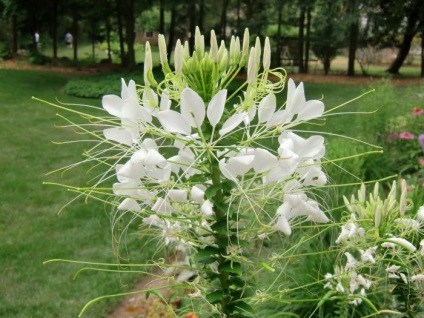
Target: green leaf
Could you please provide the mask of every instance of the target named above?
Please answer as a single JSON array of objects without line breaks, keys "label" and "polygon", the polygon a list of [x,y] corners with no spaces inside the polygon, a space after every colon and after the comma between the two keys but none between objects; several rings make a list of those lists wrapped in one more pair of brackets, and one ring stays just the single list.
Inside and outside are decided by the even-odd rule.
[{"label": "green leaf", "polygon": [[217,192],[221,190],[221,187],[218,185],[213,185],[206,189],[205,194],[206,199],[213,201],[213,199]]},{"label": "green leaf", "polygon": [[250,305],[243,301],[239,301],[235,303],[236,310],[243,313],[247,313],[253,316],[255,315],[255,313],[254,309]]},{"label": "green leaf", "polygon": [[235,182],[234,182],[230,180],[225,180],[227,181],[222,182],[222,184],[221,184],[224,195],[228,196],[231,195],[231,190],[235,188],[236,186]]},{"label": "green leaf", "polygon": [[219,272],[225,272],[238,275],[239,276],[243,275],[242,274],[242,268],[240,263],[236,262],[231,262],[229,261],[223,264],[218,267]]},{"label": "green leaf", "polygon": [[211,229],[215,232],[219,234],[226,235],[227,233],[227,224],[226,220],[222,220],[222,221],[217,222],[211,226]]},{"label": "green leaf", "polygon": [[206,299],[209,303],[213,304],[218,303],[222,300],[223,296],[223,292],[221,290],[217,290],[213,292],[206,295]]}]

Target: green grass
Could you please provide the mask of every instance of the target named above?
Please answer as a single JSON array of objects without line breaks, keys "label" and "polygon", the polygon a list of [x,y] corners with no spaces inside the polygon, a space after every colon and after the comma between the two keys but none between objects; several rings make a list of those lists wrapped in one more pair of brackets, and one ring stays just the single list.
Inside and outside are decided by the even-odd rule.
[{"label": "green grass", "polygon": [[[44,261],[55,258],[114,263],[116,262],[112,252],[109,216],[110,209],[95,202],[78,201],[58,215],[59,208],[73,197],[62,188],[42,185],[43,181],[50,180],[83,185],[87,177],[84,169],[48,178],[45,174],[50,171],[80,160],[85,145],[52,145],[51,140],[61,141],[73,139],[74,134],[71,130],[54,128],[54,124],[63,124],[55,115],[56,110],[49,106],[31,100],[31,95],[50,101],[60,100],[77,103],[81,100],[64,95],[62,90],[70,75],[28,71],[0,70],[0,95],[2,116],[0,116],[0,173],[1,177],[0,188],[0,257],[1,261],[0,270],[0,317],[76,317],[79,311],[86,302],[100,295],[125,291],[137,277],[133,276],[100,273],[89,271],[82,274],[76,281],[71,280],[74,272],[83,266],[78,265],[54,264],[43,265]],[[114,301],[104,301],[89,309],[85,317],[102,317],[114,305]],[[130,236],[129,243],[133,251],[140,251],[144,243]],[[142,256],[139,252],[134,253],[133,260],[138,261],[152,252],[147,248]],[[89,100],[90,104],[99,105],[99,101]]]}]

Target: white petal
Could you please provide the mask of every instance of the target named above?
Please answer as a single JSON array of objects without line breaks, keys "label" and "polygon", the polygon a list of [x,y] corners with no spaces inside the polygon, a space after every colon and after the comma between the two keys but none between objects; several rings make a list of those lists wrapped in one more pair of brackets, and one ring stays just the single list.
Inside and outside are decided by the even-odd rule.
[{"label": "white petal", "polygon": [[167,215],[171,215],[172,211],[172,208],[170,204],[166,200],[162,198],[158,198],[154,205],[153,205],[151,209],[159,214]]},{"label": "white petal", "polygon": [[193,201],[200,204],[204,201],[204,191],[197,186],[193,186],[191,190],[191,196]]},{"label": "white petal", "polygon": [[224,177],[225,177],[228,179],[235,181],[237,180],[236,178],[236,174],[233,175],[231,171],[230,173],[230,169],[228,169],[228,166],[224,159],[223,159],[219,161],[219,166],[220,170]]},{"label": "white petal", "polygon": [[225,106],[227,91],[226,89],[219,91],[211,100],[208,105],[207,112],[207,116],[210,123],[212,127],[215,127],[220,120],[222,116]]},{"label": "white petal", "polygon": [[117,174],[119,177],[123,177],[133,179],[141,178],[141,177],[145,176],[145,170],[142,164],[140,163],[136,164],[132,164],[131,160],[124,164]]},{"label": "white petal", "polygon": [[271,93],[261,100],[258,106],[258,119],[259,123],[261,123],[269,121],[273,115],[275,111],[276,107],[276,99],[275,95]]},{"label": "white petal", "polygon": [[146,167],[154,166],[158,166],[162,168],[166,165],[167,161],[156,149],[149,149],[145,158],[145,159],[144,163]]},{"label": "white petal", "polygon": [[105,110],[110,114],[117,117],[121,118],[121,113],[124,105],[124,101],[118,96],[114,95],[104,95],[102,99],[102,105]]},{"label": "white petal", "polygon": [[226,168],[234,175],[242,175],[246,174],[248,170],[252,169],[252,163],[255,157],[254,155],[245,155],[247,156],[243,156],[233,157],[228,159]]},{"label": "white petal", "polygon": [[163,225],[163,221],[156,215],[150,215],[150,216],[143,219],[143,223],[147,224],[148,225],[152,225],[160,227],[164,226]]},{"label": "white petal", "polygon": [[312,158],[321,153],[323,146],[324,142],[324,138],[321,136],[316,135],[310,137],[305,141],[301,151],[299,152],[299,156],[302,157]]},{"label": "white petal", "polygon": [[292,233],[288,220],[283,216],[279,216],[275,225],[274,226],[275,229],[281,232],[282,232],[288,236],[291,235],[291,231]]},{"label": "white petal", "polygon": [[414,252],[416,249],[416,247],[411,243],[407,240],[402,238],[393,237],[386,240],[386,241],[394,243],[398,245],[400,245],[405,248],[412,252]]},{"label": "white petal", "polygon": [[186,135],[190,135],[191,131],[191,128],[189,124],[183,116],[179,113],[175,111],[171,110],[166,110],[168,111],[160,111],[157,116],[162,126],[166,131],[176,133],[180,133]]},{"label": "white petal", "polygon": [[276,112],[275,112],[267,122],[267,126],[268,128],[270,127],[279,126],[289,123],[293,116],[294,115],[285,110],[281,110]]},{"label": "white petal", "polygon": [[124,128],[114,127],[114,128],[103,129],[103,134],[107,140],[111,140],[123,144],[130,146],[132,145],[133,141],[132,135],[131,134],[128,130]]},{"label": "white petal", "polygon": [[172,200],[178,202],[187,202],[187,190],[183,189],[172,189],[168,191],[168,197]]},{"label": "white petal", "polygon": [[305,101],[304,86],[302,82],[301,82],[295,90],[292,97],[289,111],[292,113],[297,114],[302,110],[302,106],[305,104],[306,100]]},{"label": "white petal", "polygon": [[248,114],[244,112],[242,113],[238,113],[233,115],[229,118],[226,121],[223,125],[222,128],[219,132],[220,135],[222,136],[230,132],[238,126],[244,119],[247,115]]},{"label": "white petal", "polygon": [[133,181],[129,181],[129,182],[118,183],[114,183],[113,186],[113,193],[116,195],[124,195],[129,196],[136,197],[137,193],[137,189],[139,186],[137,182]]},{"label": "white petal", "polygon": [[185,88],[181,94],[181,114],[192,127],[200,127],[204,121],[205,115],[205,105],[201,97],[193,90],[189,88]]},{"label": "white petal", "polygon": [[137,212],[141,211],[141,208],[137,201],[133,199],[129,198],[125,198],[122,202],[118,207],[117,209],[120,210],[124,210],[137,211]]},{"label": "white petal", "polygon": [[209,217],[213,215],[213,206],[211,202],[212,201],[207,200],[202,204],[201,209],[201,211],[204,215],[205,217]]},{"label": "white petal", "polygon": [[257,148],[254,152],[254,159],[252,164],[254,169],[256,173],[261,173],[271,169],[276,166],[278,162],[278,158],[266,150],[261,148]]},{"label": "white petal", "polygon": [[307,101],[300,110],[296,119],[296,121],[308,121],[308,120],[316,118],[321,117],[324,111],[324,105],[321,101],[315,100],[310,100],[312,101]]}]

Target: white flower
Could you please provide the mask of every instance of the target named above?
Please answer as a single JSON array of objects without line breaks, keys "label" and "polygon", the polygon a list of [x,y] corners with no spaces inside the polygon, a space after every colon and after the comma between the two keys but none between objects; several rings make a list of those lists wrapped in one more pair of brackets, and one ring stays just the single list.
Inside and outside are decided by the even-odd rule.
[{"label": "white flower", "polygon": [[294,122],[302,121],[306,121],[312,119],[320,117],[323,113],[324,109],[324,105],[321,101],[315,100],[306,101],[304,91],[303,83],[300,83],[297,88],[292,78],[288,80],[288,91],[286,107],[287,112],[297,116]]},{"label": "white flower", "polygon": [[213,215],[213,205],[211,201],[209,200],[205,200],[201,207],[201,211],[205,217],[209,217]]},{"label": "white flower", "polygon": [[420,223],[418,221],[408,218],[397,218],[399,219],[395,219],[395,223],[397,224],[398,228],[406,230],[415,231],[419,231],[420,227]]},{"label": "white flower", "polygon": [[369,262],[374,264],[376,262],[372,254],[375,252],[378,247],[376,246],[369,248],[364,252],[363,250],[359,249],[359,250],[361,254],[361,260],[364,264],[365,263]]},{"label": "white flower", "polygon": [[321,223],[327,223],[329,220],[325,214],[321,211],[317,202],[309,199],[307,197],[304,193],[301,192],[297,194],[284,194],[284,203],[278,207],[276,212],[277,218],[276,228],[287,235],[291,235],[291,230],[289,224],[290,220],[300,216],[308,216],[306,220]]},{"label": "white flower", "polygon": [[384,270],[387,272],[390,273],[396,273],[401,267],[397,265],[392,265]]},{"label": "white flower", "polygon": [[385,240],[391,243],[395,243],[393,244],[399,245],[403,247],[412,252],[414,252],[416,249],[416,247],[411,243],[407,240],[403,238],[392,237],[394,238],[389,238]]},{"label": "white flower", "polygon": [[424,222],[424,205],[423,205],[418,209],[417,216],[417,220],[421,222]]},{"label": "white flower", "polygon": [[418,275],[413,275],[410,280],[412,282],[424,282],[424,274],[416,274]]},{"label": "white flower", "polygon": [[347,262],[345,266],[345,271],[348,271],[350,269],[354,269],[358,266],[358,262],[353,255],[352,256],[349,252],[345,252],[344,255],[346,256],[347,260]]}]

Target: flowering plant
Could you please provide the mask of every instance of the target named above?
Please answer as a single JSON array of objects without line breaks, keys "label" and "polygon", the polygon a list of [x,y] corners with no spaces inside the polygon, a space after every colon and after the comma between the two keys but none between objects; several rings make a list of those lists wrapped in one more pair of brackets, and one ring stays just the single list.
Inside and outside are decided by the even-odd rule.
[{"label": "flowering plant", "polygon": [[324,299],[338,298],[343,302],[357,305],[365,301],[371,307],[375,307],[386,301],[389,296],[391,300],[382,313],[393,314],[397,311],[412,316],[423,310],[424,257],[424,240],[423,236],[424,222],[424,205],[415,212],[408,203],[406,181],[402,180],[400,186],[400,195],[397,195],[397,186],[395,181],[385,199],[379,192],[379,184],[376,183],[373,191],[367,199],[366,188],[363,184],[356,197],[352,195],[350,199],[343,197],[348,211],[342,221],[341,232],[335,242],[339,248],[339,257],[334,269],[334,273],[327,273],[325,277],[327,282],[324,287],[330,289]]},{"label": "flowering plant", "polygon": [[[325,114],[323,102],[316,100],[306,101],[303,84],[296,85],[290,78],[287,82],[287,100],[279,103],[276,95],[283,90],[286,80],[284,69],[270,69],[270,45],[267,37],[262,47],[258,38],[251,49],[248,30],[244,35],[242,44],[237,37],[232,37],[228,51],[223,41],[219,46],[212,30],[209,52],[205,50],[204,38],[197,29],[195,35],[195,48],[191,55],[187,43],[177,42],[174,54],[174,71],[169,65],[164,36],[159,37],[160,60],[165,80],[157,82],[153,72],[150,44],[146,44],[143,87],[132,81],[122,81],[121,96],[107,95],[102,98],[104,113],[98,116],[91,115],[58,105],[54,106],[82,115],[94,127],[91,131],[84,125],[70,123],[95,139],[96,145],[84,153],[88,162],[94,162],[103,168],[91,187],[68,187],[82,196],[94,198],[112,205],[114,210],[112,223],[116,224],[129,214],[131,222],[140,222],[144,233],[160,238],[163,245],[183,255],[183,261],[171,265],[157,259],[153,265],[179,269],[179,275],[169,275],[173,288],[189,289],[191,311],[195,311],[209,317],[251,317],[256,315],[251,304],[273,299],[270,288],[262,289],[257,285],[257,277],[266,272],[280,271],[272,286],[276,285],[294,253],[300,245],[324,234],[333,225],[324,225],[330,220],[323,207],[319,189],[327,185],[327,178],[321,164],[329,162],[325,157],[324,137],[297,128],[304,122],[322,120]],[[302,228],[302,236],[294,235],[293,245],[285,251],[266,249],[265,245],[276,237],[288,237],[294,232],[300,233]],[[359,287],[346,296],[356,306],[365,295]],[[246,66],[248,78],[236,88],[229,85]],[[369,284],[364,276],[359,284],[366,290]],[[327,277],[327,287],[333,287],[333,275]],[[152,267],[150,263],[127,266]],[[365,254],[372,258],[374,250],[366,250]],[[342,291],[336,283],[336,291]],[[313,284],[320,285],[322,279]]]},{"label": "flowering plant", "polygon": [[424,170],[424,123],[423,116],[424,110],[420,108],[414,107],[409,115],[396,117],[390,119],[387,125],[387,130],[390,133],[383,135],[383,147],[390,157],[394,170],[403,175],[421,175]]}]

